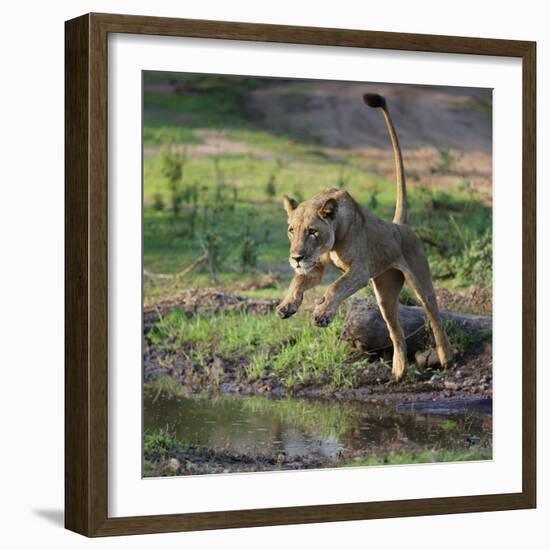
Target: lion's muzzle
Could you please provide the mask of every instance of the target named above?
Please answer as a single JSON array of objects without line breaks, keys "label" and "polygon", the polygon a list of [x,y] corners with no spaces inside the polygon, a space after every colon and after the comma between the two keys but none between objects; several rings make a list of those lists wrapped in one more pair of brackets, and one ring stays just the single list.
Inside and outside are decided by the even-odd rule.
[{"label": "lion's muzzle", "polygon": [[296,273],[301,275],[305,275],[311,271],[316,263],[307,258],[306,260],[304,256],[291,256],[289,259],[289,263]]}]

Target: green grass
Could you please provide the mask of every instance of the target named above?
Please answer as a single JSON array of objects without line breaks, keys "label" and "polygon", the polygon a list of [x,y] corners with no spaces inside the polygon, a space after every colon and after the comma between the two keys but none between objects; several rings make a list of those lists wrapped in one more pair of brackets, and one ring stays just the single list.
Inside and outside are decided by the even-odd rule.
[{"label": "green grass", "polygon": [[150,123],[143,128],[143,142],[145,146],[161,146],[172,142],[180,144],[194,144],[201,143],[201,139],[197,135],[192,129],[182,126],[173,126],[161,123],[154,124]]},{"label": "green grass", "polygon": [[166,429],[152,431],[145,431],[143,435],[143,473],[145,477],[168,476],[173,476],[178,475],[178,467],[169,461],[178,456],[185,455],[189,449],[188,445],[179,440]]},{"label": "green grass", "polygon": [[270,81],[266,79],[250,77],[227,77],[215,75],[208,76],[182,73],[158,73],[149,71],[144,74],[145,84],[159,82],[178,81],[179,91],[170,93],[166,91],[154,91],[147,87],[143,97],[145,125],[162,122],[169,123],[174,121],[174,113],[184,113],[188,115],[185,121],[187,127],[211,128],[216,127],[230,127],[245,128],[253,126],[253,122],[248,119],[244,104],[246,94],[260,86],[264,85]]},{"label": "green grass", "polygon": [[[347,361],[351,350],[346,342],[341,341],[340,335],[343,321],[342,311],[331,325],[321,332],[310,324],[304,311],[289,319],[282,322],[275,314],[255,315],[234,311],[227,311],[215,314],[200,313],[189,319],[182,310],[174,309],[155,324],[149,335],[152,345],[160,349],[176,352],[185,346],[187,355],[200,364],[204,363],[214,347],[217,353],[226,357],[242,357],[245,363],[245,374],[248,380],[254,381],[266,373],[271,373],[279,383],[292,390],[297,384],[316,383],[340,388],[353,386],[357,375],[365,366],[361,363]],[[159,388],[159,392],[164,391],[171,388]]]},{"label": "green grass", "polygon": [[184,450],[185,446],[173,435],[166,430],[159,430],[154,432],[145,432],[143,441],[144,453],[145,456],[154,457],[157,459],[164,459],[173,454]]},{"label": "green grass", "polygon": [[473,332],[464,329],[462,323],[451,320],[447,320],[445,323],[445,330],[449,338],[451,345],[459,351],[464,352],[474,345],[483,341],[491,340],[492,336],[492,329],[490,328]]},{"label": "green grass", "polygon": [[474,448],[466,450],[459,449],[455,450],[448,449],[430,450],[423,449],[416,452],[411,451],[407,451],[380,456],[361,457],[343,466],[369,466],[392,465],[419,464],[426,463],[449,462],[492,460],[492,452],[491,448],[486,448]]},{"label": "green grass", "polygon": [[[262,145],[262,138],[266,132],[247,132],[256,146],[267,151],[271,156],[258,156],[252,153],[222,154],[190,158],[186,167],[185,182],[199,182],[202,200],[207,202],[216,191],[217,184],[214,158],[217,158],[227,186],[231,191],[237,190],[239,202],[247,204],[267,201],[265,187],[279,160],[284,166],[276,173],[276,184],[279,195],[298,191],[306,198],[328,187],[336,186],[341,175],[341,164],[333,159],[311,154],[311,149],[276,138]],[[386,209],[393,210],[395,199],[395,183],[387,181],[377,174],[367,172],[360,163],[349,168],[346,188],[360,202],[369,203],[374,189],[378,191],[382,211]],[[158,155],[146,157],[144,161],[144,199],[146,204],[150,203],[155,192],[166,192],[166,182],[162,175],[162,158]]]}]

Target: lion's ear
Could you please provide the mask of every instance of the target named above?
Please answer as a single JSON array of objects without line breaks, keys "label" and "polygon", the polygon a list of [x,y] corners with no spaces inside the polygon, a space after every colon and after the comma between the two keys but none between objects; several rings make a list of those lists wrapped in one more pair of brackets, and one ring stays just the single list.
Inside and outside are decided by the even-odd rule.
[{"label": "lion's ear", "polygon": [[318,212],[321,217],[328,219],[333,219],[336,214],[338,206],[337,202],[334,198],[330,198],[325,201],[321,207]]},{"label": "lion's ear", "polygon": [[292,198],[285,194],[283,197],[283,204],[288,216],[292,213],[292,211],[296,208],[298,204],[296,200]]}]

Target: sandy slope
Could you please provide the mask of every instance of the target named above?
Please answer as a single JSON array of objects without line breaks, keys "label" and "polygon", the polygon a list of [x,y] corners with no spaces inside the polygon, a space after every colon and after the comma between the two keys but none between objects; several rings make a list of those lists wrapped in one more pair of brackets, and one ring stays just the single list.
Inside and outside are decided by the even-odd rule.
[{"label": "sandy slope", "polygon": [[489,152],[491,148],[491,124],[489,114],[489,107],[491,103],[491,90],[485,89],[385,84],[298,81],[261,88],[251,92],[247,105],[249,113],[267,128],[280,132],[300,135],[317,140],[323,145],[337,147],[379,147],[388,141],[387,131],[381,116],[377,116],[363,104],[362,95],[366,92],[375,92],[386,96],[403,148],[415,148],[425,146],[449,147],[469,151],[476,150]]}]

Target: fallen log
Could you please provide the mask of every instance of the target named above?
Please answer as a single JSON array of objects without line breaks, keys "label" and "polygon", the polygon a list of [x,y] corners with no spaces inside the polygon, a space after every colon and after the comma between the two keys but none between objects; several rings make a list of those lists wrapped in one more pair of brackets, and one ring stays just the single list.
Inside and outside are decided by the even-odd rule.
[{"label": "fallen log", "polygon": [[[361,351],[369,354],[380,355],[392,350],[393,346],[384,320],[374,298],[366,298],[354,297],[347,314],[342,333],[342,338]],[[438,362],[435,353],[426,352],[427,348],[433,347],[433,338],[422,307],[399,304],[398,313],[400,321],[407,343],[407,351],[410,357],[415,356],[418,364],[422,366],[433,366]],[[451,344],[458,342],[465,344],[477,342],[489,337],[492,325],[492,317],[488,316],[464,314],[442,310],[440,312]]]}]

